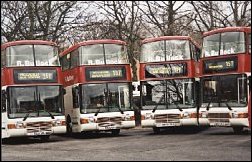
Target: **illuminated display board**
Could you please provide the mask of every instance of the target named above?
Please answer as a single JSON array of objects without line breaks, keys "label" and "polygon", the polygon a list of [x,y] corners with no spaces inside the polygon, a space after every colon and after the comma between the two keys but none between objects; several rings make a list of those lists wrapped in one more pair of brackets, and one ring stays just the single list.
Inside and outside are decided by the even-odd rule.
[{"label": "illuminated display board", "polygon": [[183,76],[187,75],[187,68],[186,63],[168,63],[170,64],[153,65],[146,65],[145,68],[145,77],[148,78],[159,78],[172,77]]},{"label": "illuminated display board", "polygon": [[86,80],[89,81],[96,81],[103,80],[101,81],[108,80],[106,81],[113,80],[119,80],[126,79],[126,71],[125,67],[87,67],[85,70],[86,76]]},{"label": "illuminated display board", "polygon": [[46,82],[50,83],[57,82],[57,79],[56,70],[27,70],[21,69],[23,70],[18,69],[20,70],[14,70],[14,82],[17,83],[33,83],[42,82]]},{"label": "illuminated display board", "polygon": [[229,58],[224,58],[212,60],[205,60],[203,63],[204,74],[211,73],[219,73],[224,72],[233,71],[237,70],[238,64],[237,57],[231,57]]}]

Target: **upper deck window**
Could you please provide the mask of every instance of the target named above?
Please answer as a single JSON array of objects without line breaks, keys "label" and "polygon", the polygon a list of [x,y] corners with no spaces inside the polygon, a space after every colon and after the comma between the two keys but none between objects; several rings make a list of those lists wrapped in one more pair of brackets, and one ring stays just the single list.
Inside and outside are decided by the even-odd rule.
[{"label": "upper deck window", "polygon": [[6,49],[7,65],[8,66],[60,66],[57,48],[49,45],[18,45],[14,46],[11,46]]},{"label": "upper deck window", "polygon": [[112,44],[97,44],[93,45],[89,45],[83,46],[80,48],[81,61],[80,59],[81,65],[92,65],[111,64],[124,64],[128,63],[128,60],[125,46],[124,45]]},{"label": "upper deck window", "polygon": [[190,56],[190,52],[189,41],[187,40],[166,40],[162,41],[159,41],[147,43],[143,45],[142,44],[141,52],[141,56],[140,58],[141,62],[156,62],[163,61],[182,60],[187,60],[191,58]]},{"label": "upper deck window", "polygon": [[244,53],[245,51],[245,36],[243,32],[226,32],[224,33],[216,34],[208,36],[203,39],[203,46],[202,55],[203,57],[207,57],[232,54],[240,53]]}]

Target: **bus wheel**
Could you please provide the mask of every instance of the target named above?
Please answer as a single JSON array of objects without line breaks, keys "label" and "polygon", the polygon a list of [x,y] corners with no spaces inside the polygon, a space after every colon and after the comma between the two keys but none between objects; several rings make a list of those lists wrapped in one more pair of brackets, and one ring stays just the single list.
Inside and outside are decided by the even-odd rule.
[{"label": "bus wheel", "polygon": [[114,136],[118,136],[120,132],[120,129],[114,129],[116,130],[112,130],[112,135]]},{"label": "bus wheel", "polygon": [[241,134],[243,130],[243,127],[239,126],[237,127],[233,127],[233,130],[235,134]]},{"label": "bus wheel", "polygon": [[160,128],[156,127],[153,127],[153,130],[155,134],[159,134],[160,132]]},{"label": "bus wheel", "polygon": [[40,136],[40,141],[43,142],[47,142],[49,140],[50,136],[51,135],[43,135],[45,136]]},{"label": "bus wheel", "polygon": [[67,126],[66,130],[67,128],[67,133],[70,137],[72,134],[72,123],[69,115],[67,118],[66,128]]}]

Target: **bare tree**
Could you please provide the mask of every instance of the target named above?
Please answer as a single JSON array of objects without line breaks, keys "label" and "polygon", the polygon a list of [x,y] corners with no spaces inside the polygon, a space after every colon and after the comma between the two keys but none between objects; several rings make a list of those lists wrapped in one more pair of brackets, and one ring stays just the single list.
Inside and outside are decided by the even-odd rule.
[{"label": "bare tree", "polygon": [[195,23],[197,27],[198,32],[210,31],[216,28],[231,26],[250,26],[251,24],[251,2],[249,1],[190,1],[192,2],[188,2],[193,6],[194,11],[194,15],[192,18]]},{"label": "bare tree", "polygon": [[[110,30],[106,30],[108,31],[103,34],[107,34],[107,38],[123,40],[127,42],[127,45],[129,60],[132,66],[133,74],[133,80],[137,80],[137,76],[136,59],[139,52],[140,42],[141,36],[140,31],[142,23],[141,21],[141,17],[139,14],[139,10],[138,6],[139,2],[133,1],[129,2],[125,1],[103,1],[105,2],[100,2],[96,3],[97,8],[102,12],[102,14],[109,23],[108,25],[110,26]],[[107,33],[113,33],[113,35],[109,34]]]},{"label": "bare tree", "polygon": [[59,37],[61,37],[64,32],[67,32],[64,30],[64,26],[74,20],[74,19],[69,16],[75,11],[74,6],[77,2],[75,1],[7,1],[9,2],[3,1],[1,4],[2,11],[1,9],[1,31],[4,36],[9,40],[28,39],[39,39],[57,41]]},{"label": "bare tree", "polygon": [[[145,2],[138,6],[141,11],[145,17],[144,20],[149,24],[154,27],[154,29],[159,31],[159,33],[153,33],[153,36],[161,36],[159,35],[165,36],[180,35],[181,33],[187,25],[186,24],[182,24],[179,20],[183,19],[187,19],[188,10],[184,8],[182,11],[182,9],[184,6],[185,2],[183,1],[145,1]],[[190,25],[190,22],[186,22],[189,23]]]}]

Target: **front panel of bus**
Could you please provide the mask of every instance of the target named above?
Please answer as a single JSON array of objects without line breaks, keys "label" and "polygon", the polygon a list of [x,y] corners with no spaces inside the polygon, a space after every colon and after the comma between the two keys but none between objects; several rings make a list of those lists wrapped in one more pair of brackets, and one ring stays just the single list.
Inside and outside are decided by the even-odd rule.
[{"label": "front panel of bus", "polygon": [[2,83],[2,102],[5,104],[2,108],[2,138],[22,136],[48,136],[53,133],[65,133],[66,131],[64,119],[63,94],[63,89],[62,82],[60,77],[61,71],[57,54],[54,47],[47,45],[17,45],[8,47],[2,51],[5,57],[4,61],[5,63],[2,70],[2,74],[3,78]]},{"label": "front panel of bus", "polygon": [[235,132],[240,132],[243,128],[248,126],[248,109],[249,79],[251,76],[251,56],[250,52],[251,48],[251,36],[250,32],[248,33],[240,31],[231,31],[227,32],[222,32],[204,37],[203,42],[203,51],[200,63],[201,87],[201,103],[200,112],[201,114],[200,125],[221,126],[232,126]]},{"label": "front panel of bus", "polygon": [[195,81],[195,66],[193,58],[196,53],[196,47],[187,40],[163,40],[149,43],[142,44],[140,69],[141,87],[141,113],[142,119],[141,121],[142,127],[154,127],[155,130],[163,127],[189,125],[197,125]]},{"label": "front panel of bus", "polygon": [[99,130],[105,131],[109,130],[116,131],[122,128],[130,128],[135,127],[134,112],[131,103],[131,74],[130,65],[128,64],[126,52],[123,45],[115,44],[94,44],[92,45],[82,46],[71,52],[65,55],[61,58],[63,65],[63,72],[67,94],[65,98],[66,108],[66,115],[69,131],[76,132],[94,131]]}]

